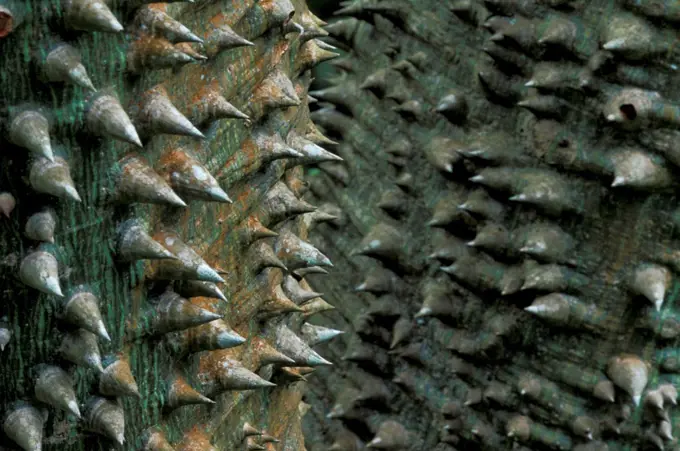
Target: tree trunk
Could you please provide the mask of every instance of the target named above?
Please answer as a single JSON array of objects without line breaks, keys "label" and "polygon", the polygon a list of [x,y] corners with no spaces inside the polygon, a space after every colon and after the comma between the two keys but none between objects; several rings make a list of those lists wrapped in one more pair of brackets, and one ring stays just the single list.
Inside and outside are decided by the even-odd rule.
[{"label": "tree trunk", "polygon": [[[303,0],[261,0],[152,3],[145,0],[0,0],[0,121],[2,125],[0,191],[3,301],[1,309],[0,398],[3,449],[50,450],[144,449],[149,450],[304,449],[300,427],[302,387],[298,368],[327,364],[301,340],[302,314],[280,285],[292,286],[293,269],[307,266],[295,252],[304,244],[310,208],[296,198],[302,194],[301,165],[333,157],[309,151],[322,139],[310,121],[306,95],[312,66],[335,55],[317,46],[323,23],[309,12]],[[284,255],[281,236],[286,236],[293,255]]]},{"label": "tree trunk", "polygon": [[311,94],[321,102],[312,116],[338,144],[343,163],[324,163],[308,178],[314,202],[341,217],[314,230],[311,240],[335,262],[333,276],[315,276],[310,284],[337,308],[317,324],[347,331],[323,353],[340,364],[314,379],[308,396],[314,412],[307,417],[308,449],[360,450],[370,442],[377,449],[444,450],[505,449],[676,449],[678,313],[674,305],[678,285],[677,190],[680,156],[677,26],[680,14],[677,2],[591,1],[346,1],[338,19],[325,28],[347,55],[330,63],[337,75]]}]

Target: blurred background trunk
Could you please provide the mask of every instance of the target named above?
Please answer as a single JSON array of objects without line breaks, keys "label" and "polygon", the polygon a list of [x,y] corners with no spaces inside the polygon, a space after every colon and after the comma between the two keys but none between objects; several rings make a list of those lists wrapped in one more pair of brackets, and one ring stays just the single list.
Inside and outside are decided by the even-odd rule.
[{"label": "blurred background trunk", "polygon": [[336,308],[319,317],[318,324],[347,332],[320,350],[338,365],[318,371],[304,400],[313,406],[305,421],[307,450],[357,450],[365,448],[424,450],[577,449],[582,450],[677,449],[678,410],[675,406],[678,365],[678,207],[680,98],[677,43],[678,2],[612,0],[500,1],[378,0],[343,2],[340,16],[326,16],[329,41],[344,54],[317,70],[312,117],[338,145],[334,149],[345,161],[324,163],[308,171],[310,201],[339,217],[313,230],[311,241],[334,261],[334,274],[309,276],[310,284]]}]

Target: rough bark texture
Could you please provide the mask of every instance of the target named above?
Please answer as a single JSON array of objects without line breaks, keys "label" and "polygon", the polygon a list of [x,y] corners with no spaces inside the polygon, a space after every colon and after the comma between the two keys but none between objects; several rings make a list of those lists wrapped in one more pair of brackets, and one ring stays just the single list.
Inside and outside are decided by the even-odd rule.
[{"label": "rough bark texture", "polygon": [[315,202],[342,216],[312,232],[312,241],[336,264],[332,276],[315,276],[311,285],[336,307],[320,324],[347,332],[323,352],[339,363],[332,372],[323,370],[312,383],[307,401],[314,407],[306,419],[307,449],[324,450],[395,449],[425,450],[516,449],[677,449],[678,411],[676,407],[678,314],[675,306],[678,288],[677,195],[680,155],[677,31],[680,9],[677,1],[360,0],[344,2],[339,19],[326,27],[334,43],[348,52],[332,63],[338,75],[310,94],[321,101],[312,116],[337,142],[344,163],[323,164],[308,177]]},{"label": "rough bark texture", "polygon": [[[129,449],[166,450],[304,449],[300,427],[302,378],[295,367],[325,364],[302,340],[281,340],[281,329],[298,335],[304,318],[289,297],[301,278],[291,271],[330,263],[304,242],[313,208],[297,199],[303,192],[300,165],[328,157],[308,152],[321,138],[310,121],[307,104],[310,67],[334,55],[318,47],[314,38],[325,34],[302,0],[226,0],[160,3],[139,0],[0,0],[1,192],[0,246],[3,250],[0,366],[1,448],[63,450]],[[98,338],[84,329],[96,329],[97,309],[65,304],[78,290],[95,294],[105,329]],[[178,309],[161,314],[169,288],[182,295]],[[100,353],[104,374],[95,360],[77,363],[76,353]],[[188,281],[213,281],[211,297]],[[66,404],[72,381],[78,407],[54,408]],[[46,371],[38,364],[52,365],[53,379],[38,389]],[[244,434],[245,422],[261,434]],[[281,235],[289,237],[288,246],[281,251]],[[35,142],[49,127],[49,140]],[[71,339],[74,353],[61,352]],[[97,400],[105,397],[108,417]],[[124,437],[121,433],[120,405],[124,416]],[[189,405],[177,407],[183,395]],[[102,105],[96,98],[111,95]]]}]

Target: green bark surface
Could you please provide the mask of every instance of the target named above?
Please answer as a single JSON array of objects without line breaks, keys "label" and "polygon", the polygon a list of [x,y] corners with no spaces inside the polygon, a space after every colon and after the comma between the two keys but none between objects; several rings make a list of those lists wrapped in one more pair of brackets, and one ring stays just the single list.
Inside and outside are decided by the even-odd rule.
[{"label": "green bark surface", "polygon": [[[162,229],[174,230],[211,265],[224,271],[226,283],[219,286],[230,301],[219,305],[218,312],[243,337],[275,338],[263,334],[255,314],[267,296],[268,282],[246,271],[245,251],[234,231],[245,219],[257,218],[261,197],[284,175],[286,160],[274,161],[252,175],[243,171],[218,180],[234,201],[230,204],[193,201],[184,209],[138,204],[120,206],[107,203],[106,193],[115,190],[115,173],[120,157],[135,149],[111,138],[98,139],[84,129],[84,110],[87,94],[82,88],[43,83],[36,76],[35,61],[48,50],[42,45],[53,35],[78,48],[94,86],[114,92],[128,111],[137,102],[141,93],[157,85],[164,86],[176,107],[187,116],[199,89],[207,85],[206,78],[217,80],[220,93],[236,107],[250,115],[252,123],[234,119],[218,120],[203,131],[207,138],[203,141],[170,135],[156,135],[138,151],[153,167],[165,152],[179,145],[192,152],[216,176],[231,156],[238,155],[243,141],[271,116],[285,115],[284,126],[272,130],[285,138],[289,130],[308,123],[305,94],[309,76],[294,69],[300,43],[297,34],[282,35],[280,28],[267,24],[268,1],[207,1],[168,3],[167,12],[201,37],[209,31],[210,20],[218,18],[256,45],[226,50],[205,62],[195,62],[176,69],[149,70],[138,74],[129,73],[125,56],[134,37],[132,1],[112,0],[109,6],[127,30],[123,33],[81,32],[64,28],[60,0],[28,0],[7,5],[23,12],[24,20],[16,30],[0,41],[0,109],[5,120],[11,108],[27,102],[42,106],[53,120],[52,145],[68,162],[82,204],[35,193],[28,184],[29,152],[9,143],[6,134],[0,138],[0,189],[13,194],[18,202],[10,217],[0,221],[0,247],[3,251],[0,279],[3,293],[0,316],[5,316],[13,337],[0,356],[0,404],[5,408],[16,399],[33,399],[32,367],[40,362],[60,365],[73,375],[79,403],[97,392],[97,373],[65,362],[56,352],[66,325],[56,317],[58,299],[24,286],[18,278],[18,265],[25,254],[38,245],[22,234],[27,217],[42,207],[51,206],[57,211],[57,227],[53,249],[59,259],[61,285],[65,295],[83,283],[101,299],[100,308],[112,342],[98,342],[102,356],[126,353],[142,397],[121,399],[125,412],[126,449],[142,449],[142,432],[153,425],[162,429],[170,443],[177,444],[197,431],[210,439],[216,449],[239,449],[246,446],[240,434],[244,421],[281,439],[281,443],[266,445],[280,450],[302,450],[298,405],[302,390],[300,384],[253,391],[225,391],[214,398],[215,406],[186,406],[170,412],[163,409],[165,379],[176,365],[191,384],[201,392],[202,370],[195,355],[190,358],[171,354],[161,338],[137,338],[131,332],[149,301],[165,284],[148,280],[152,268],[146,262],[119,263],[114,252],[117,226],[127,218],[137,218],[147,224],[150,235]],[[45,428],[43,450],[89,450],[110,449],[114,442],[92,433],[71,415],[50,408]],[[294,81],[303,105],[263,116],[252,94],[254,89],[274,67],[282,70]],[[249,340],[233,354],[253,371],[257,352]],[[210,449],[191,440],[178,449]],[[308,12],[304,1],[293,0],[298,15]],[[261,376],[271,378],[272,368],[265,367]],[[8,438],[2,435],[2,446],[12,447]]]}]

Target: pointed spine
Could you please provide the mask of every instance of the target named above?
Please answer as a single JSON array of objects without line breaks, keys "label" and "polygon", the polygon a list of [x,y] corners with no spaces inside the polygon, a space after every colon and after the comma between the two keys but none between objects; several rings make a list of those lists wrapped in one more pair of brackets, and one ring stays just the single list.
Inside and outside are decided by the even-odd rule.
[{"label": "pointed spine", "polygon": [[101,394],[105,396],[118,397],[132,397],[141,398],[137,384],[130,367],[127,359],[120,356],[116,356],[105,359],[104,364],[104,371],[100,374],[98,387]]},{"label": "pointed spine", "polygon": [[17,114],[10,119],[9,132],[9,138],[12,143],[28,150],[36,155],[44,157],[50,161],[54,161],[50,138],[50,125],[47,118],[40,110],[28,109]]},{"label": "pointed spine", "polygon": [[110,338],[101,316],[99,308],[99,299],[92,293],[85,289],[81,289],[65,300],[63,304],[63,317],[67,322],[91,332],[105,340],[110,342]]},{"label": "pointed spine", "polygon": [[134,21],[137,28],[154,35],[161,35],[173,43],[184,42],[191,42],[202,43],[203,40],[178,21],[169,16],[165,10],[165,8],[157,5],[141,7],[137,12]]},{"label": "pointed spine", "polygon": [[670,288],[672,283],[672,274],[669,269],[661,265],[648,263],[639,265],[633,272],[629,285],[630,289],[635,293],[643,296],[655,305],[656,311],[660,311],[664,301],[666,293]]},{"label": "pointed spine", "polygon": [[278,223],[293,216],[313,212],[317,208],[302,200],[298,199],[292,191],[283,182],[276,182],[265,195],[260,208],[266,217],[265,223],[274,224]]},{"label": "pointed spine", "polygon": [[311,266],[333,266],[330,260],[310,243],[302,240],[292,232],[284,231],[274,240],[274,250],[277,256],[284,264],[290,270]]},{"label": "pointed spine", "polygon": [[248,116],[239,110],[220,94],[219,85],[215,83],[207,83],[205,88],[200,90],[197,101],[192,104],[190,118],[194,123],[206,125],[212,121],[224,119],[232,119],[249,120]]},{"label": "pointed spine", "polygon": [[182,406],[196,404],[214,404],[214,401],[204,396],[194,389],[190,385],[182,375],[178,373],[174,373],[166,382],[166,407],[170,409],[175,409]]},{"label": "pointed spine", "polygon": [[85,90],[96,91],[96,90],[90,79],[86,69],[82,63],[81,56],[77,49],[66,43],[63,43],[58,45],[49,52],[42,63],[42,72],[45,79],[49,82],[59,82],[79,86]]},{"label": "pointed spine", "polygon": [[44,293],[61,297],[63,296],[59,281],[58,263],[56,257],[51,253],[46,251],[38,250],[27,255],[22,261],[20,265],[19,272],[20,278],[23,283]]},{"label": "pointed spine", "polygon": [[312,39],[303,43],[296,57],[295,64],[295,68],[299,73],[312,68],[321,63],[338,57],[339,54],[330,51],[322,47],[317,40]]},{"label": "pointed spine", "polygon": [[259,117],[273,110],[281,108],[286,108],[300,105],[301,102],[290,79],[282,70],[276,68],[266,76],[264,80],[253,90],[250,101],[250,109],[253,111],[248,115],[251,117]]},{"label": "pointed spine", "polygon": [[633,401],[636,406],[640,404],[641,398],[648,381],[649,375],[649,365],[636,355],[628,354],[621,354],[610,359],[607,366],[607,374],[612,381],[620,388],[630,395]]},{"label": "pointed spine", "polygon": [[216,371],[215,375],[219,383],[221,391],[232,390],[247,390],[269,388],[276,385],[264,379],[247,369],[237,361],[229,358],[221,358],[219,367]]},{"label": "pointed spine", "polygon": [[252,274],[258,274],[268,268],[278,268],[287,271],[288,269],[284,263],[278,258],[270,244],[262,240],[252,244],[247,251],[246,260]]},{"label": "pointed spine", "polygon": [[296,365],[315,367],[315,366],[332,365],[329,361],[326,360],[314,351],[301,339],[283,323],[279,323],[275,328],[275,344],[276,348],[295,361]]},{"label": "pointed spine", "polygon": [[147,70],[155,70],[176,68],[195,61],[189,54],[183,52],[181,44],[176,47],[165,38],[146,35],[142,35],[137,37],[131,42],[126,56],[127,62],[127,69],[134,73],[141,73]]},{"label": "pointed spine", "polygon": [[59,367],[50,365],[40,365],[36,368],[37,376],[34,388],[36,399],[63,411],[68,412],[80,418],[80,413],[76,397],[73,386],[73,381],[67,373]]},{"label": "pointed spine", "polygon": [[101,362],[101,357],[96,336],[92,333],[83,329],[78,329],[71,332],[67,332],[62,339],[59,351],[65,359],[83,367],[94,369],[101,373],[103,370]]},{"label": "pointed spine", "polygon": [[177,281],[174,286],[176,292],[182,296],[188,298],[201,296],[202,297],[206,297],[219,299],[225,302],[229,302],[228,298],[223,293],[213,282],[190,280],[186,280],[182,281]]},{"label": "pointed spine", "polygon": [[226,349],[242,345],[247,340],[231,329],[227,323],[221,319],[217,319],[207,323],[192,327],[183,331],[172,334],[168,337],[176,348],[177,352],[195,352],[208,351],[220,349]]},{"label": "pointed spine", "polygon": [[175,257],[159,243],[153,240],[146,232],[140,221],[133,219],[129,219],[121,224],[117,230],[116,252],[119,258],[124,261],[132,261],[144,259],[174,259]]},{"label": "pointed spine", "polygon": [[316,326],[308,323],[304,323],[301,329],[301,338],[310,346],[314,346],[318,344],[326,342],[344,333],[344,331],[337,330],[330,328],[320,326]]},{"label": "pointed spine", "polygon": [[293,160],[295,164],[300,164],[304,165],[309,164],[314,164],[329,161],[343,161],[342,158],[326,150],[322,147],[308,139],[300,135],[292,130],[288,137],[288,143],[291,147],[299,152],[302,156]]},{"label": "pointed spine", "polygon": [[15,402],[8,410],[2,420],[2,428],[7,437],[8,437],[21,448],[26,451],[41,451],[42,447],[44,422],[46,422],[46,416],[33,405],[23,402]]},{"label": "pointed spine", "polygon": [[125,418],[122,405],[108,400],[104,398],[93,396],[86,402],[84,412],[84,418],[87,428],[92,431],[104,436],[122,446],[125,442]]},{"label": "pointed spine", "polygon": [[158,163],[171,187],[177,192],[185,198],[226,203],[232,202],[228,195],[220,186],[217,181],[199,161],[181,149],[176,149],[167,152],[162,156]]},{"label": "pointed spine", "polygon": [[136,130],[126,112],[125,112],[117,98],[110,94],[104,93],[99,94],[95,94],[89,101],[85,116],[86,123],[89,130],[94,134],[101,136],[106,136],[141,147],[143,146]]},{"label": "pointed spine", "polygon": [[174,292],[169,291],[162,294],[155,305],[148,312],[145,326],[151,334],[161,334],[190,328],[222,318],[223,316],[198,307],[194,305]]},{"label": "pointed spine", "polygon": [[161,177],[148,165],[144,159],[134,154],[129,154],[119,161],[117,171],[116,178],[115,191],[112,196],[117,202],[124,203],[131,203],[136,202],[166,205],[177,207],[187,207],[184,202]]},{"label": "pointed spine", "polygon": [[394,227],[385,223],[378,223],[370,229],[353,252],[354,255],[361,255],[383,260],[394,262],[399,262],[404,259],[404,236]]},{"label": "pointed spine", "polygon": [[388,450],[406,448],[411,441],[408,431],[399,423],[393,420],[389,420],[384,422],[380,425],[376,434],[373,438],[366,446],[371,449],[383,449]]},{"label": "pointed spine", "polygon": [[123,31],[123,27],[111,11],[103,0],[65,0],[61,4],[63,9],[64,17],[66,23],[69,28],[86,31],[95,31],[113,33],[117,33]]},{"label": "pointed spine", "polygon": [[172,103],[165,88],[158,86],[142,94],[139,106],[135,109],[133,114],[136,118],[137,129],[148,137],[157,134],[167,134],[187,136],[200,139],[206,138]]},{"label": "pointed spine", "polygon": [[302,284],[304,281],[298,282],[293,276],[287,275],[284,279],[282,286],[284,293],[295,303],[299,305],[323,295],[319,293],[303,288]]},{"label": "pointed spine", "polygon": [[6,218],[10,218],[11,214],[16,206],[16,199],[11,193],[7,192],[2,192],[0,195],[0,211]]},{"label": "pointed spine", "polygon": [[211,23],[211,29],[205,40],[205,46],[208,57],[213,58],[221,52],[226,50],[246,46],[253,46],[254,44],[248,40],[240,36],[230,27],[226,24],[220,24],[218,27]]},{"label": "pointed spine", "polygon": [[53,161],[41,156],[32,163],[29,177],[32,188],[39,192],[52,195],[61,198],[65,198],[73,200],[77,202],[82,202],[71,176],[70,169],[66,161],[60,157],[55,157]]},{"label": "pointed spine", "polygon": [[54,236],[56,225],[56,213],[51,207],[40,212],[31,215],[27,221],[24,231],[26,236],[33,240],[54,243]]}]

